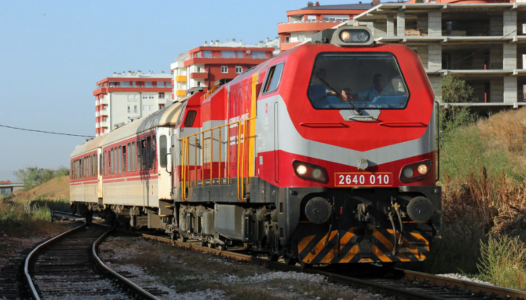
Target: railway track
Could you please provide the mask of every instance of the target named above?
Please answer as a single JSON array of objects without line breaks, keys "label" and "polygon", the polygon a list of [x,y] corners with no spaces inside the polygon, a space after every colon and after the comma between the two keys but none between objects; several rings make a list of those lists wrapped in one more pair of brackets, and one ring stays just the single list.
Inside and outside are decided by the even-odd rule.
[{"label": "railway track", "polygon": [[97,247],[111,231],[109,227],[92,223],[89,227],[85,224],[62,234],[39,245],[27,256],[24,267],[24,273],[29,286],[32,299],[99,299],[103,298],[120,299],[157,299],[156,296],[166,293],[155,288],[142,288],[136,285],[124,276],[110,269],[98,258]]},{"label": "railway track", "polygon": [[397,296],[403,299],[424,300],[464,299],[477,300],[503,299],[510,300],[526,300],[526,291],[522,291],[455,279],[429,274],[399,269],[362,266],[358,271],[349,272],[348,267],[324,267],[302,268],[298,266],[291,266],[284,263],[271,261],[242,253],[218,250],[200,246],[198,243],[175,241],[165,237],[146,234],[141,234],[145,238],[171,243],[182,248],[206,252],[222,257],[262,264],[274,269],[285,271],[294,271],[325,275],[331,282],[349,285]]}]

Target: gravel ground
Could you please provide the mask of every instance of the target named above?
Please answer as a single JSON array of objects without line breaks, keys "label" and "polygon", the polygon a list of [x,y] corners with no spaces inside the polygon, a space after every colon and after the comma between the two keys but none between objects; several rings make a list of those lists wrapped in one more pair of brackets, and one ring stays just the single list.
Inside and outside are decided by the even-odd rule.
[{"label": "gravel ground", "polygon": [[329,283],[325,276],[293,272],[272,271],[260,266],[205,254],[172,246],[167,244],[135,237],[110,237],[100,247],[100,257],[107,265],[139,285],[148,289],[154,288],[166,293],[159,299],[274,299],[323,300],[327,299],[344,300],[394,299],[360,289],[355,289],[345,286]]},{"label": "gravel ground", "polygon": [[474,278],[469,277],[456,273],[450,273],[446,274],[437,274],[437,276],[447,277],[449,278],[466,281],[470,281],[476,283],[482,284],[493,285],[491,283]]}]

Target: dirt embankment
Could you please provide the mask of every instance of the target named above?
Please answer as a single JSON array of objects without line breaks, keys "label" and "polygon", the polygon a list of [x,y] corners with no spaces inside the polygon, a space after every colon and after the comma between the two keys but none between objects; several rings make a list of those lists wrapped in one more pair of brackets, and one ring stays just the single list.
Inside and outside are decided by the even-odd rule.
[{"label": "dirt embankment", "polygon": [[14,193],[14,197],[10,199],[16,202],[31,200],[42,199],[50,200],[54,201],[59,200],[69,200],[69,186],[70,180],[68,176],[62,176],[51,180],[28,191],[18,191]]}]

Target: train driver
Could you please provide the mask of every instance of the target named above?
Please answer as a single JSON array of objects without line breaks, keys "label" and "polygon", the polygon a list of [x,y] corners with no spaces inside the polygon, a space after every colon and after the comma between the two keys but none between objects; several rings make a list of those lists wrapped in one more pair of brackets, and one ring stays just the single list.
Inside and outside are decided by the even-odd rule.
[{"label": "train driver", "polygon": [[327,95],[327,88],[323,81],[325,81],[327,76],[327,73],[325,69],[321,68],[317,70],[313,79],[310,86],[309,87],[308,94],[310,99],[318,103],[314,103],[317,104],[324,101]]},{"label": "train driver", "polygon": [[352,90],[349,88],[344,88],[341,94],[343,98],[343,100],[348,101],[354,101],[353,99]]},{"label": "train driver", "polygon": [[357,99],[362,99],[366,101],[373,101],[375,97],[380,96],[391,96],[396,95],[396,91],[388,87],[384,87],[384,79],[382,74],[375,74],[373,77],[373,86],[362,91],[353,96]]}]

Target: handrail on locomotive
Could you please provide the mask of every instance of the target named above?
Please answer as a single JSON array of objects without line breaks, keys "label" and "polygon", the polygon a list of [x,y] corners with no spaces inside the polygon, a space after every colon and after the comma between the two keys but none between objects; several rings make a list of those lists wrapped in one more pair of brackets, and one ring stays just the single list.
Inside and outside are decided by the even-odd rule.
[{"label": "handrail on locomotive", "polygon": [[[181,165],[181,197],[184,201],[188,201],[187,187],[192,187],[189,180],[190,164],[189,154],[190,148],[190,138],[194,137],[194,186],[197,186],[197,151],[198,145],[203,145],[201,148],[202,165],[201,170],[201,185],[205,186],[205,169],[204,165],[205,157],[205,144],[203,140],[210,139],[210,176],[209,174],[210,185],[213,185],[213,153],[213,134],[214,130],[219,130],[219,136],[217,141],[219,146],[218,153],[218,184],[221,185],[221,170],[222,136],[222,129],[227,127],[227,150],[226,173],[227,183],[230,184],[230,138],[230,127],[236,124],[238,128],[236,140],[237,144],[237,159],[236,172],[238,199],[241,202],[246,202],[245,195],[245,163],[249,152],[245,153],[245,149],[247,145],[246,140],[255,136],[247,136],[248,122],[255,121],[256,117],[252,117],[242,121],[238,121],[212,128],[177,139],[182,142],[181,153],[182,158]],[[210,137],[204,138],[206,132],[210,132]],[[254,122],[251,122],[250,126],[255,126]],[[197,138],[201,135],[201,139]]]}]

